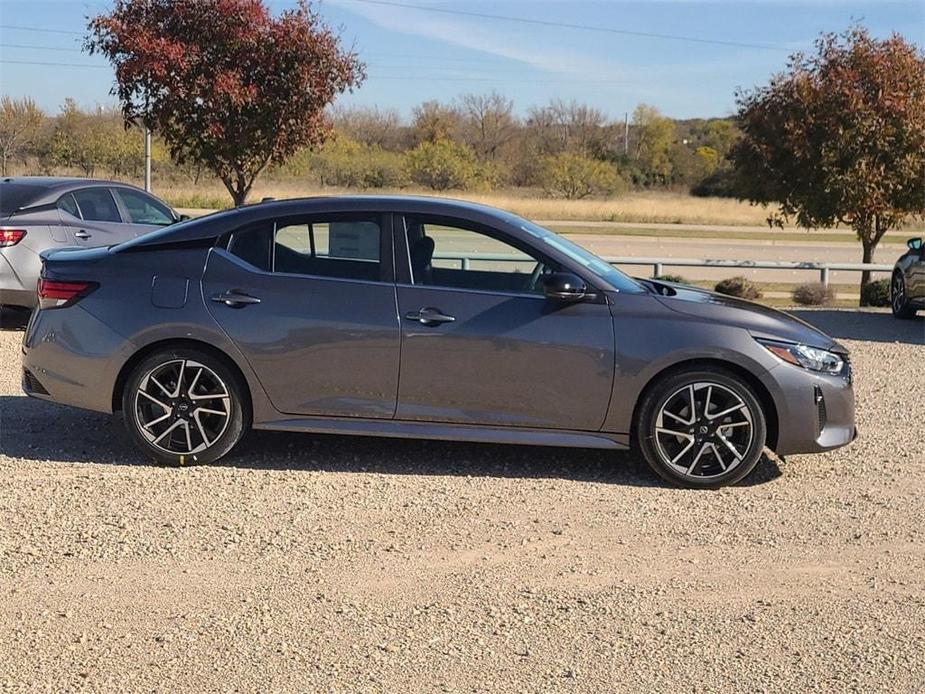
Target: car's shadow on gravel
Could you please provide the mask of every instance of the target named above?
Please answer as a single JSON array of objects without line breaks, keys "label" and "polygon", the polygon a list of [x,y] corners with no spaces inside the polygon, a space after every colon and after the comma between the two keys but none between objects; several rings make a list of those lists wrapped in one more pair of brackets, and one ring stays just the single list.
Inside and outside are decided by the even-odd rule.
[{"label": "car's shadow on gravel", "polygon": [[30,314],[30,310],[6,306],[0,306],[0,329],[7,331],[19,331],[24,330],[28,322]]},{"label": "car's shadow on gravel", "polygon": [[920,345],[925,345],[925,317],[919,316],[909,320],[895,319],[890,312],[880,312],[851,309],[840,310],[832,309],[801,309],[788,311],[793,315],[813,325],[834,338],[851,340],[892,343],[896,342]]},{"label": "car's shadow on gravel", "polygon": [[[222,467],[264,470],[316,471],[447,476],[498,477],[533,479],[553,478],[643,487],[666,486],[636,453],[584,449],[467,443],[385,438],[262,432],[251,432],[238,448],[217,464]],[[131,443],[117,417],[77,410],[22,396],[0,396],[0,455],[22,460],[23,465],[45,462],[87,463],[134,466],[156,464],[141,455]],[[782,474],[775,460],[766,454],[755,470],[739,486],[750,486],[771,481]]]}]

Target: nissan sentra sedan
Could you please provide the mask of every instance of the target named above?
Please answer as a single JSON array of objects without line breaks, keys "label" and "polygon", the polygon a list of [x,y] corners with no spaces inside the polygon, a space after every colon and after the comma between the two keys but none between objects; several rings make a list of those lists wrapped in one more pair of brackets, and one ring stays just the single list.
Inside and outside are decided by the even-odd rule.
[{"label": "nissan sentra sedan", "polygon": [[851,369],[846,349],[812,326],[771,308],[687,287],[631,278],[579,246],[523,218],[485,206],[433,198],[371,196],[318,198],[261,203],[183,222],[112,247],[46,252],[35,310],[23,339],[23,388],[34,397],[100,412],[120,411],[130,435],[146,456],[166,464],[210,463],[229,453],[248,429],[617,449],[638,447],[654,471],[670,482],[691,487],[715,487],[740,481],[754,468],[766,446],[780,454],[820,452],[849,444],[855,435]]}]

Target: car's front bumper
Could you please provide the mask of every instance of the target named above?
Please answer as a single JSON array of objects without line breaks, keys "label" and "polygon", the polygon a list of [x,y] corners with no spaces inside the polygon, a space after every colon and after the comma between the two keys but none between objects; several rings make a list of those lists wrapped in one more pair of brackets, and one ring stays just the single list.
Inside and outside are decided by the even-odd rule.
[{"label": "car's front bumper", "polygon": [[852,442],[857,435],[855,420],[855,405],[850,364],[846,364],[843,374],[836,376],[821,374],[787,364],[781,364],[767,371],[761,379],[775,401],[778,421],[775,451],[781,455],[822,452],[844,446]]}]

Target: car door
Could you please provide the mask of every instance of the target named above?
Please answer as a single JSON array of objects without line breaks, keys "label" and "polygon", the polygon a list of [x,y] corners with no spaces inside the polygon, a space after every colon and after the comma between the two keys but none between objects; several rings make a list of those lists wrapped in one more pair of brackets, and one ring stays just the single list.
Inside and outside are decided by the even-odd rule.
[{"label": "car door", "polygon": [[257,375],[275,409],[288,414],[392,418],[396,406],[400,343],[388,216],[364,213],[303,216],[265,220],[231,233],[225,246],[211,250],[202,282],[203,294],[212,316],[237,345]]},{"label": "car door", "polygon": [[58,207],[63,219],[67,222],[75,244],[90,247],[107,246],[123,242],[135,237],[138,231],[134,226],[125,222],[113,192],[109,187],[97,186],[77,190],[59,199]]},{"label": "car door", "polygon": [[610,311],[603,293],[588,301],[569,303],[547,300],[541,291],[541,273],[563,269],[535,249],[496,230],[455,219],[408,215],[396,220],[397,257],[405,258],[397,290],[402,342],[397,419],[594,431],[601,428],[609,405],[614,373],[614,337]]}]

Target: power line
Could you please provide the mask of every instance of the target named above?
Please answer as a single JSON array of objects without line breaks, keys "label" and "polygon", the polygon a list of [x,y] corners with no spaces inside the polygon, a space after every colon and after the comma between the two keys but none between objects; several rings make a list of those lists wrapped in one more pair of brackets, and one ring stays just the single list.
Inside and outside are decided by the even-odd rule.
[{"label": "power line", "polygon": [[43,61],[25,61],[4,59],[0,59],[0,63],[26,65],[48,66],[86,68],[97,69],[109,69],[110,65],[102,65],[80,64],[59,62]]},{"label": "power line", "polygon": [[503,15],[497,15],[470,11],[418,5],[388,0],[349,0],[354,2],[391,7],[396,7],[428,12],[521,23],[550,27],[580,30],[639,37],[670,40],[735,47],[782,51],[790,50],[778,45],[751,43],[677,35],[625,30],[607,27],[559,22]]},{"label": "power line", "polygon": [[52,29],[14,25],[0,24],[0,29],[5,29],[35,32],[61,34],[78,35],[83,36],[84,32],[79,32],[66,30]]},{"label": "power line", "polygon": [[60,52],[75,52],[79,53],[83,52],[82,49],[76,48],[70,48],[47,46],[41,46],[21,44],[16,44],[0,43],[0,48],[12,48],[32,50],[44,50]]}]

